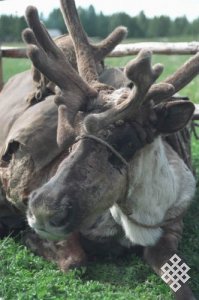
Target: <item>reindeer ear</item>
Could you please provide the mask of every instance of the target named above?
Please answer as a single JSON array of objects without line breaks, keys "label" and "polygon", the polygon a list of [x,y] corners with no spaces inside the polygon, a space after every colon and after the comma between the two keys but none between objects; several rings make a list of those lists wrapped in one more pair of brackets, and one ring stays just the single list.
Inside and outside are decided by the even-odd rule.
[{"label": "reindeer ear", "polygon": [[154,107],[157,117],[157,122],[155,127],[156,127],[158,132],[164,134],[168,134],[173,133],[183,128],[188,122],[192,116],[195,108],[193,103],[186,101],[178,100],[180,101],[175,101],[164,103],[159,104]]}]

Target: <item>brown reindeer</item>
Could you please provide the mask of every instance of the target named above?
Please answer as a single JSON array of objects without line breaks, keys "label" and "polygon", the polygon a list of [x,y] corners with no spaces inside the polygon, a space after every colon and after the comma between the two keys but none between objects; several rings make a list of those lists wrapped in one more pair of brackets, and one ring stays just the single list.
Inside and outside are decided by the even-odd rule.
[{"label": "brown reindeer", "polygon": [[[44,239],[66,240],[65,248],[69,244],[74,234],[91,241],[101,243],[114,240],[120,246],[126,248],[136,245],[144,246],[144,258],[160,276],[162,266],[175,253],[182,233],[182,220],[194,194],[195,188],[195,180],[190,170],[174,150],[164,141],[163,136],[178,131],[186,125],[193,113],[194,107],[192,103],[185,101],[168,101],[172,95],[180,90],[198,74],[199,53],[162,83],[155,84],[163,69],[162,65],[151,66],[151,51],[141,51],[137,57],[126,66],[125,74],[134,84],[133,88],[123,88],[116,90],[111,86],[100,83],[92,48],[84,31],[81,26],[73,0],[61,0],[63,14],[76,51],[78,73],[71,67],[63,53],[50,38],[45,28],[39,21],[36,9],[30,6],[26,12],[30,28],[24,32],[24,39],[29,45],[28,54],[36,68],[58,87],[55,101],[58,106],[58,118],[57,141],[61,149],[70,147],[70,153],[60,164],[54,176],[46,183],[32,192],[29,198],[27,216],[29,224]],[[195,299],[188,285],[182,283],[182,287],[174,294],[176,299]],[[50,243],[58,248],[61,242]]]}]

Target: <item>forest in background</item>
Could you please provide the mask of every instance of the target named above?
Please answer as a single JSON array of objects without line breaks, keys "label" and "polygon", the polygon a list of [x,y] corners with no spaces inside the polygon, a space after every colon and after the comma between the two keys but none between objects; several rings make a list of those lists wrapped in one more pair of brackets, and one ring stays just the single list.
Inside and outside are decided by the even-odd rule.
[{"label": "forest in background", "polygon": [[[164,15],[152,18],[148,18],[142,10],[137,16],[131,16],[123,12],[117,13],[110,15],[105,15],[101,12],[99,14],[95,12],[95,8],[91,5],[86,9],[79,7],[78,9],[80,17],[86,32],[91,37],[97,37],[102,38],[109,34],[114,28],[120,25],[126,26],[128,29],[128,38],[152,38],[156,37],[160,38],[167,37],[190,36],[194,39],[197,39],[199,35],[199,17],[191,22],[185,17],[187,16],[178,17],[173,20],[169,17]],[[11,15],[0,15],[0,42],[4,42],[21,41],[21,33],[23,29],[27,27],[24,17],[19,17]],[[49,29],[59,29],[62,33],[66,33],[66,28],[62,16],[59,9],[55,9],[49,14],[48,18],[44,19],[41,13],[40,17]]]}]

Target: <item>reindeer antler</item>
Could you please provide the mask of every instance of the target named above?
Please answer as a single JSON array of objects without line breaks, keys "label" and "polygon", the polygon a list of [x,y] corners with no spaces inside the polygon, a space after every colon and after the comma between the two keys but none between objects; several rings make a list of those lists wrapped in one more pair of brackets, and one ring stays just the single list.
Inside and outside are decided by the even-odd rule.
[{"label": "reindeer antler", "polygon": [[[60,0],[62,13],[69,32],[73,41],[77,59],[77,64],[79,73],[81,77],[85,79],[87,83],[91,86],[98,87],[98,89],[101,85],[99,84],[95,58],[93,49],[88,40],[88,38],[81,24],[77,11],[74,0]],[[102,90],[105,86],[102,85]]]},{"label": "reindeer antler", "polygon": [[[68,123],[72,119],[71,115],[72,107],[75,106],[75,113],[81,107],[78,105],[83,103],[86,97],[94,97],[96,90],[100,93],[107,93],[107,97],[111,97],[110,93],[105,86],[99,83],[96,65],[96,60],[101,58],[124,34],[125,29],[121,28],[112,33],[111,37],[114,39],[113,44],[108,38],[97,47],[89,42],[88,38],[81,25],[75,5],[74,0],[61,0],[61,5],[64,18],[73,41],[77,58],[78,69],[80,76],[76,73],[74,74],[61,57],[52,41],[47,34],[45,29],[36,16],[31,17],[31,13],[27,15],[31,27],[34,33],[27,33],[26,41],[30,40],[33,45],[30,51],[30,56],[36,67],[48,77],[46,70],[51,71],[45,65],[52,61],[53,54],[56,58],[57,63],[57,58],[62,67],[56,68],[56,75],[52,74],[50,79],[67,92],[61,95],[65,97],[58,98],[56,102],[60,105],[58,127],[63,128],[57,131],[64,133],[64,122]],[[137,58],[129,63],[125,69],[127,77],[133,81],[135,85],[126,100],[106,111],[101,113],[89,115],[85,120],[85,124],[88,131],[96,131],[120,119],[128,120],[135,116],[140,109],[142,105],[152,99],[156,101],[161,101],[170,97],[177,91],[186,85],[199,72],[199,54],[196,55],[174,74],[161,83],[154,84],[156,80],[161,74],[163,67],[159,64],[151,67],[151,55],[150,51],[141,51]],[[69,110],[63,107],[65,102],[70,91],[77,99],[77,105],[72,104],[68,104]],[[70,84],[66,84],[60,86],[60,82],[64,82],[69,77]],[[68,74],[72,74],[73,81]],[[57,80],[58,74],[61,77]],[[66,72],[69,68],[69,73]],[[38,28],[40,28],[40,34]]]},{"label": "reindeer antler", "polygon": [[115,46],[125,37],[127,33],[127,29],[125,27],[121,26],[115,29],[108,37],[98,44],[95,45],[91,44],[81,24],[75,4],[74,0],[60,0],[61,4],[62,13],[67,27],[73,41],[76,53],[78,70],[81,77],[85,79],[88,84],[98,90],[103,90],[109,88],[99,82],[99,80],[96,65],[96,63],[104,59],[107,54],[114,49]]},{"label": "reindeer antler", "polygon": [[194,77],[199,74],[199,52],[192,57],[179,68],[175,73],[168,77],[163,81],[166,83],[168,83],[173,85],[175,89],[175,93],[176,93],[184,87],[190,82],[191,82]]},{"label": "reindeer antler", "polygon": [[[97,130],[98,126],[100,127],[100,120],[103,120],[103,127],[111,121],[117,120],[119,118],[123,118],[136,113],[136,111],[142,104],[146,97],[146,94],[153,83],[159,76],[163,69],[163,67],[157,64],[153,69],[151,66],[151,53],[147,52],[141,52],[137,59],[129,63],[126,68],[126,75],[134,82],[136,87],[125,102],[125,105],[121,103],[121,110],[119,106],[104,113],[88,117],[86,123],[87,128],[90,127],[90,130]],[[78,69],[81,76],[86,79],[90,86],[94,87],[98,87],[98,77],[93,49],[89,42],[87,37],[81,25],[75,5],[74,0],[61,0],[61,5],[64,18],[74,44],[78,63]],[[165,83],[152,88],[149,92],[149,97],[152,96],[155,98],[157,94],[161,94],[165,98],[166,98],[174,93],[174,89],[172,85]],[[99,91],[104,89],[103,85],[99,90]],[[100,53],[99,48],[97,53]]]},{"label": "reindeer antler", "polygon": [[126,37],[127,33],[127,28],[123,26],[118,26],[120,27],[115,28],[112,33],[111,33],[103,40],[97,44],[90,44],[91,47],[96,61],[100,61],[104,59],[115,47],[116,46]]},{"label": "reindeer antler", "polygon": [[96,96],[96,91],[89,86],[78,74],[71,66],[67,61],[63,53],[55,44],[52,40],[47,31],[39,19],[38,13],[36,8],[29,6],[26,11],[26,17],[29,25],[32,30],[26,29],[23,33],[24,40],[30,45],[28,49],[28,55],[32,61],[36,68],[38,68],[45,76],[58,85],[63,92],[68,91],[74,91],[78,94],[83,98],[89,96]]},{"label": "reindeer antler", "polygon": [[81,25],[74,1],[72,0],[61,0],[61,7],[63,16],[69,32],[72,38],[74,45],[76,53],[77,59],[78,70],[81,77],[85,78],[86,82],[88,82],[91,86],[93,82],[98,81],[98,74],[97,72],[95,59],[86,34]]},{"label": "reindeer antler", "polygon": [[[105,112],[98,114],[92,114],[87,117],[85,121],[85,125],[88,131],[95,132],[101,129],[109,124],[114,122],[120,119],[129,119],[135,115],[143,103],[145,103],[152,99],[157,103],[162,101],[170,97],[187,85],[199,72],[199,53],[198,53],[190,59],[172,75],[168,77],[161,83],[152,85],[153,81],[153,74],[150,75],[150,70],[149,65],[151,53],[148,57],[148,63],[146,63],[147,67],[143,65],[141,61],[143,57],[147,57],[145,52],[141,51],[137,58],[133,61],[129,63],[126,68],[126,73],[129,78],[135,83],[135,87],[132,92],[127,99],[127,100],[117,106],[112,108]],[[161,72],[161,67],[156,65],[155,70],[157,67],[157,79]],[[146,76],[151,76],[151,88],[149,83],[147,84]]]},{"label": "reindeer antler", "polygon": [[[62,51],[57,47],[49,35],[47,31],[39,19],[37,9],[31,6],[26,9],[26,15],[27,21],[31,29],[26,29],[23,33],[23,38],[29,46],[27,52],[35,67],[41,71],[48,79],[61,88],[61,94],[55,98],[56,103],[61,106],[58,110],[58,135],[57,139],[59,144],[61,145],[63,140],[62,136],[63,132],[67,132],[67,134],[69,141],[74,137],[73,121],[77,111],[85,104],[86,98],[90,97],[94,97],[97,95],[97,91],[88,85],[77,73],[68,62]],[[67,109],[62,106],[67,105]]]},{"label": "reindeer antler", "polygon": [[125,69],[125,72],[128,78],[133,81],[134,85],[133,89],[125,101],[114,107],[102,113],[98,114],[93,114],[88,116],[85,121],[85,125],[88,131],[93,132],[97,131],[103,127],[120,119],[129,119],[136,115],[143,103],[147,100],[150,95],[154,95],[154,96],[158,93],[163,95],[166,97],[174,92],[174,88],[170,84],[156,85],[156,88],[150,89],[153,84],[163,71],[163,67],[160,63],[152,67],[151,62],[152,53],[146,50],[142,50],[136,58],[128,63]]},{"label": "reindeer antler", "polygon": [[[28,55],[36,68],[44,74],[48,79],[61,88],[61,94],[55,98],[55,101],[58,106],[61,106],[59,110],[58,127],[58,143],[61,143],[63,133],[68,134],[73,132],[72,127],[75,115],[76,115],[77,111],[83,108],[88,98],[96,97],[97,91],[89,84],[85,82],[93,81],[97,83],[98,75],[96,71],[96,63],[102,59],[123,39],[127,32],[126,28],[121,26],[115,30],[103,41],[97,45],[88,44],[87,34],[83,33],[85,43],[86,40],[86,45],[82,47],[85,52],[88,45],[90,52],[83,56],[83,63],[81,50],[76,52],[78,52],[77,63],[79,59],[78,68],[82,74],[82,79],[78,74],[71,66],[62,52],[54,43],[43,25],[39,20],[37,9],[31,6],[26,9],[26,19],[31,29],[26,29],[23,33],[23,38],[29,46],[28,51]],[[75,27],[81,31],[81,25],[74,5],[71,6],[70,0],[68,4],[73,11],[73,15],[78,19],[77,24],[75,22]],[[67,12],[65,3],[63,1],[62,5],[65,18],[66,18]],[[62,107],[66,104],[67,108]],[[89,59],[87,54],[90,54]],[[98,84],[99,89],[100,84]]]}]

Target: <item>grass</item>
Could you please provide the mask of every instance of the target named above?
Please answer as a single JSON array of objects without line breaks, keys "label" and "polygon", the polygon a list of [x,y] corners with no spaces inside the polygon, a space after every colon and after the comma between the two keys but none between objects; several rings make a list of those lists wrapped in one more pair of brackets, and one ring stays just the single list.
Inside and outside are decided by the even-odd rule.
[{"label": "grass", "polygon": [[4,82],[8,82],[6,81],[12,76],[20,72],[22,72],[30,68],[31,64],[29,60],[24,58],[25,59],[19,59],[7,58],[3,58],[3,76]]},{"label": "grass", "polygon": [[[115,299],[120,300],[164,300],[171,299],[171,292],[161,279],[157,277],[145,263],[139,258],[133,255],[116,261],[108,259],[91,263],[85,272],[77,271],[72,271],[67,274],[61,273],[54,264],[45,261],[41,258],[36,256],[23,246],[15,239],[9,238],[0,241],[0,299],[9,300],[63,300],[67,299],[72,300],[111,300]],[[191,276],[191,284],[195,293],[199,298],[199,226],[198,222],[199,216],[199,206],[197,202],[199,194],[199,187],[197,193],[190,209],[185,219],[185,228],[180,249],[182,255],[186,260],[191,269],[188,274]],[[29,68],[30,64],[26,59],[4,59],[4,77],[6,81],[11,75]],[[153,60],[156,62],[162,62],[165,66],[165,72],[163,76],[170,74],[187,59],[187,56],[160,56],[156,55]],[[191,84],[182,91],[182,94],[189,96],[192,101],[199,103],[199,78],[193,80]],[[199,143],[193,137],[192,144],[193,160],[197,172],[199,172]],[[124,66],[130,58],[107,59],[107,65]]]}]

